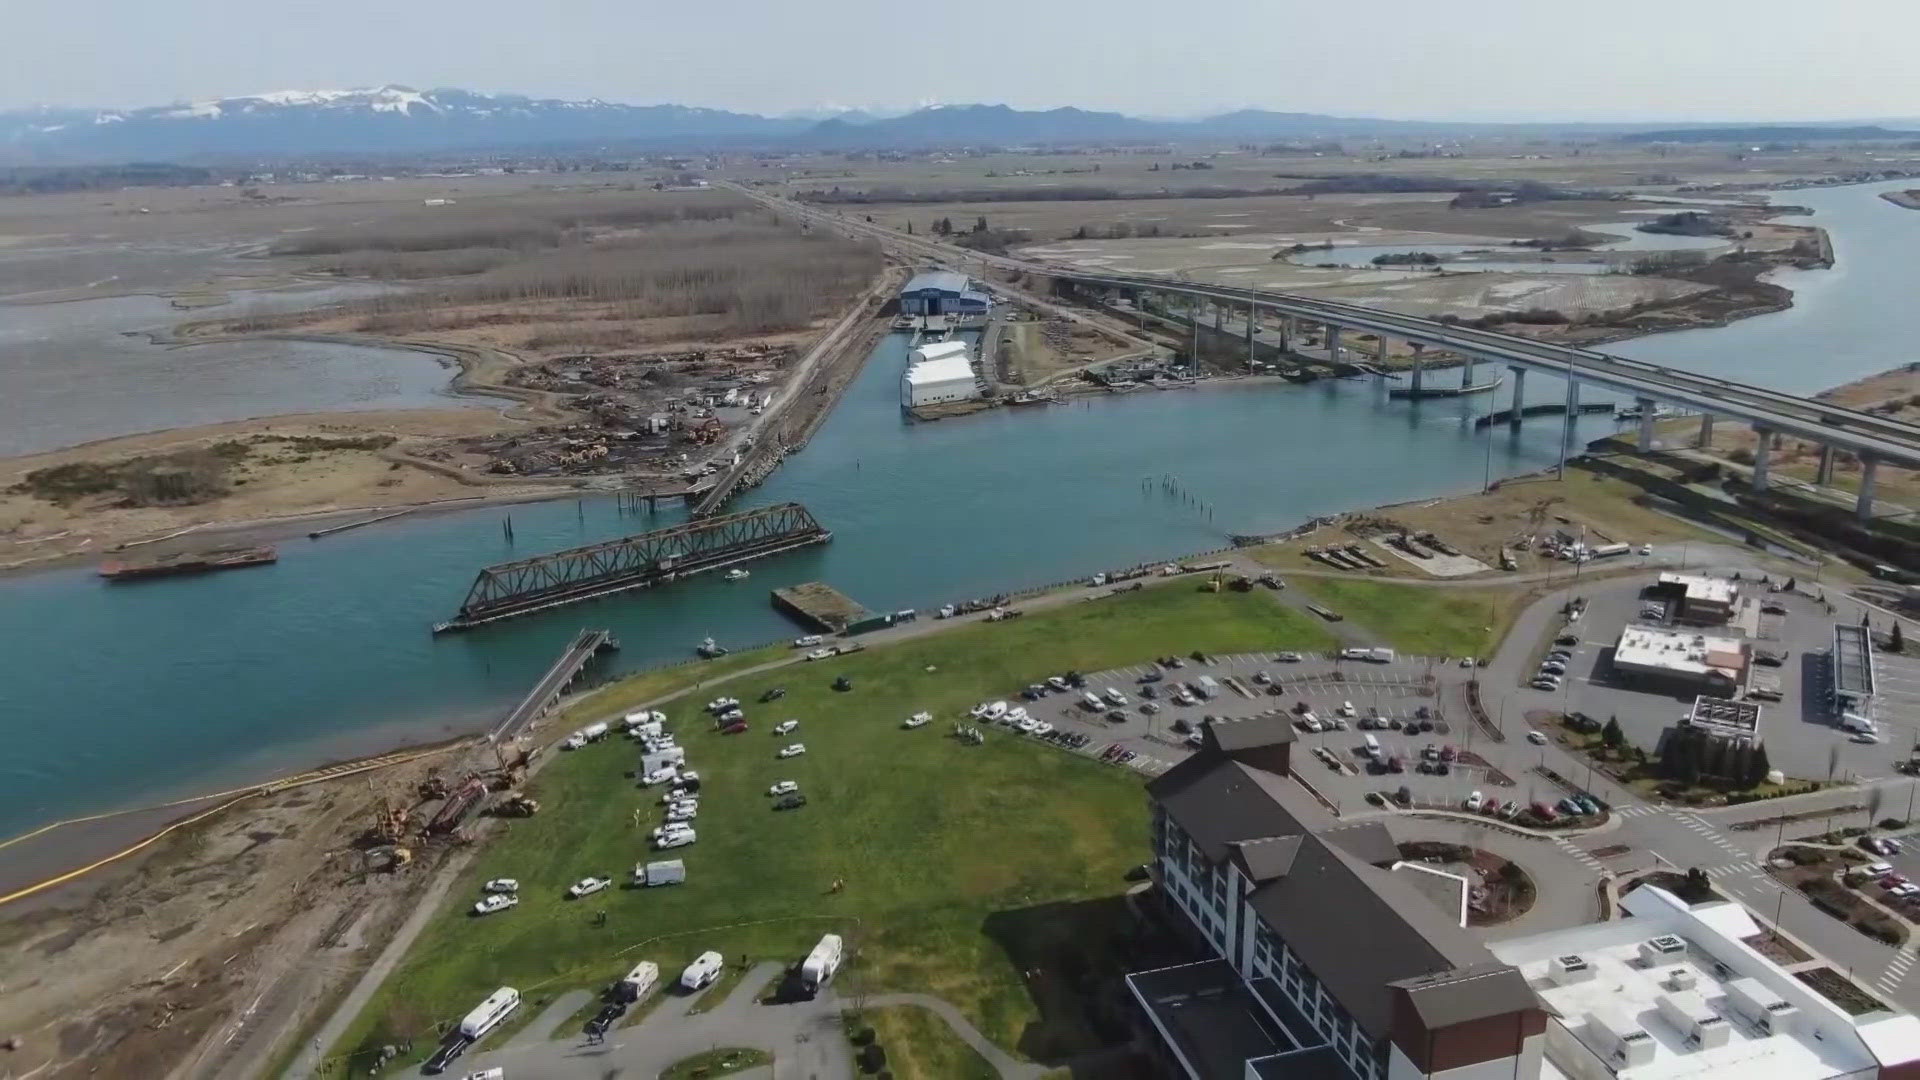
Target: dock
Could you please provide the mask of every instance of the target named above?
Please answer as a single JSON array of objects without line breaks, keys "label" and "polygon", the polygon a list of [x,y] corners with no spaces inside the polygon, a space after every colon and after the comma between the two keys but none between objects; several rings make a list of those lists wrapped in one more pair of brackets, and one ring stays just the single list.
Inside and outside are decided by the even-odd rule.
[{"label": "dock", "polygon": [[772,605],[809,628],[832,633],[840,633],[869,613],[863,606],[827,584],[820,582],[806,582],[798,585],[771,590]]},{"label": "dock", "polygon": [[609,629],[583,629],[528,694],[488,736],[489,742],[497,746],[517,738],[529,725],[543,716],[590,663],[600,654],[619,649],[619,644]]},{"label": "dock", "polygon": [[[1494,410],[1474,419],[1475,427],[1485,427],[1500,423],[1515,423],[1519,418],[1543,415],[1563,415],[1566,411],[1565,404],[1556,402],[1525,405],[1519,412],[1517,417],[1512,409]],[[1579,404],[1578,411],[1581,415],[1615,412],[1616,406],[1610,402],[1587,402]]]},{"label": "dock", "polygon": [[1492,379],[1481,383],[1463,386],[1449,386],[1393,387],[1389,389],[1389,397],[1399,399],[1452,398],[1487,393],[1499,388],[1504,382],[1504,376],[1497,376]]}]

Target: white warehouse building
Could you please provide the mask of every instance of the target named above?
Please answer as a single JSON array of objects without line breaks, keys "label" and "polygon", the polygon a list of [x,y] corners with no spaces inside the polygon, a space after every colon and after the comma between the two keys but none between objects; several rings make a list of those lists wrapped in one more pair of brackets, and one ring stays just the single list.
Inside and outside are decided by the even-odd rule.
[{"label": "white warehouse building", "polygon": [[901,399],[903,407],[911,409],[926,406],[974,399],[979,396],[978,382],[972,367],[969,346],[963,341],[951,340],[931,343],[914,349],[909,356],[909,366],[902,376]]}]

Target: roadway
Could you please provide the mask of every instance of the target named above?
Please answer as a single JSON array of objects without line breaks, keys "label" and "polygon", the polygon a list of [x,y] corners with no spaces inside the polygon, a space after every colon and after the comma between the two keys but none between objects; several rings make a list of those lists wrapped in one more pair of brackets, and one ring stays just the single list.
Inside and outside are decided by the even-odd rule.
[{"label": "roadway", "polygon": [[1831,446],[1904,468],[1920,468],[1920,425],[1750,384],[1665,367],[1585,348],[1555,344],[1357,305],[1304,296],[1146,276],[1105,274],[1003,256],[985,255],[845,217],[736,185],[727,185],[778,212],[871,239],[913,255],[946,263],[987,266],[1121,291],[1151,291],[1209,299],[1223,304],[1248,305],[1313,322],[1387,336],[1451,352],[1476,361],[1544,372],[1625,395],[1753,424],[1771,432]]}]

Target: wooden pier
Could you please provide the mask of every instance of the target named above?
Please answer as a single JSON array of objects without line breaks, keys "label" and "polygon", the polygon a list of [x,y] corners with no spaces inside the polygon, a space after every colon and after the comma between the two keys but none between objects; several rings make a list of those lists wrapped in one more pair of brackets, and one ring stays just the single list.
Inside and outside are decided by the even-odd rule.
[{"label": "wooden pier", "polygon": [[825,583],[810,582],[771,590],[772,605],[809,628],[831,633],[839,633],[868,613],[864,607]]}]

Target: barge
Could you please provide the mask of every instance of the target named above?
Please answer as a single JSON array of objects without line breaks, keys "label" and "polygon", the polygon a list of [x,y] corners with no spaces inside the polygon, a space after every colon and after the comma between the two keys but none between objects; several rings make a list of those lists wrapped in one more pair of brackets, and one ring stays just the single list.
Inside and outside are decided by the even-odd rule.
[{"label": "barge", "polygon": [[235,547],[169,554],[143,559],[108,559],[97,569],[100,576],[110,581],[118,581],[206,572],[272,564],[277,561],[277,550],[272,547]]}]

